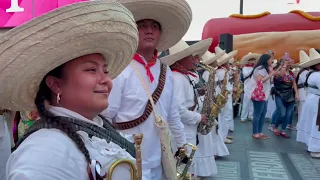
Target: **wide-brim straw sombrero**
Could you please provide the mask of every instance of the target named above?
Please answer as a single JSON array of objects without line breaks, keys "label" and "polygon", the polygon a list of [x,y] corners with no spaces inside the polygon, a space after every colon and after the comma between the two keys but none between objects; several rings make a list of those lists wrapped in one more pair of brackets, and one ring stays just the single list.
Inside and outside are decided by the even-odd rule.
[{"label": "wide-brim straw sombrero", "polygon": [[98,53],[103,55],[107,62],[109,74],[111,78],[115,78],[130,62],[138,46],[138,31],[135,21],[131,12],[118,2],[112,1],[91,1],[72,4],[59,8],[36,18],[18,27],[14,28],[0,36],[0,107],[12,110],[35,110],[34,102],[39,85],[46,74],[55,68],[73,59],[84,55]]},{"label": "wide-brim straw sombrero", "polygon": [[201,60],[202,58],[202,63],[206,65],[209,65],[214,62],[218,60],[217,59],[221,57],[225,52],[225,51],[220,52],[216,54],[214,53],[212,53],[208,51],[206,51],[206,53],[202,56]]},{"label": "wide-brim straw sombrero", "polygon": [[247,55],[243,56],[241,60],[240,59],[240,64],[244,65],[249,63],[250,58],[251,59],[255,59],[256,63],[257,62],[262,54],[254,53],[249,52]]},{"label": "wide-brim straw sombrero", "polygon": [[229,60],[229,64],[234,64],[235,62],[234,58],[233,57]]},{"label": "wide-brim straw sombrero", "polygon": [[156,21],[160,23],[162,30],[158,46],[155,48],[159,51],[163,51],[168,49],[178,43],[186,33],[190,26],[192,19],[192,13],[191,8],[188,3],[184,0],[119,0],[122,4],[132,12],[136,21],[147,19],[151,19]]},{"label": "wide-brim straw sombrero", "polygon": [[309,49],[309,58],[311,58],[307,61],[300,64],[300,66],[305,68],[310,67],[312,66],[320,63],[320,55],[314,48],[310,48],[312,49]]},{"label": "wide-brim straw sombrero", "polygon": [[299,53],[299,58],[300,60],[299,67],[304,68],[306,68],[304,64],[306,62],[310,60],[309,56],[307,54],[304,50],[300,50]]},{"label": "wide-brim straw sombrero", "polygon": [[[224,53],[217,61],[218,66],[220,66],[224,64],[229,62],[238,52],[238,50],[234,50],[228,53]],[[220,53],[224,51],[225,50],[223,50],[219,47],[215,47],[215,51],[216,53]]]},{"label": "wide-brim straw sombrero", "polygon": [[160,59],[163,63],[169,65],[169,66],[182,59],[191,55],[193,56],[197,56],[202,57],[208,49],[212,42],[212,38],[207,38],[209,39],[202,40],[189,46],[185,41],[181,40],[175,45],[169,49],[169,53],[171,54]]}]

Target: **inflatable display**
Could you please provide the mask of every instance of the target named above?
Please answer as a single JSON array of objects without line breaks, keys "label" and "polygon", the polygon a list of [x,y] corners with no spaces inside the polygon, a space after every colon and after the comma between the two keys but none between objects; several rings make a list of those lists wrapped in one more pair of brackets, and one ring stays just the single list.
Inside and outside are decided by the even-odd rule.
[{"label": "inflatable display", "polygon": [[250,15],[233,14],[226,18],[217,18],[209,20],[204,26],[202,34],[202,39],[213,38],[213,42],[209,49],[212,52],[214,52],[214,47],[218,46],[220,34],[228,33],[233,35],[233,48],[239,50],[237,56],[238,58],[244,56],[249,52],[264,53],[269,50],[274,50],[277,59],[283,56],[286,52],[290,52],[290,57],[294,59],[296,63],[299,62],[299,50],[303,50],[307,51],[311,48],[320,48],[320,12],[305,12],[298,10],[293,10],[286,14],[273,14],[266,12],[260,14]]}]

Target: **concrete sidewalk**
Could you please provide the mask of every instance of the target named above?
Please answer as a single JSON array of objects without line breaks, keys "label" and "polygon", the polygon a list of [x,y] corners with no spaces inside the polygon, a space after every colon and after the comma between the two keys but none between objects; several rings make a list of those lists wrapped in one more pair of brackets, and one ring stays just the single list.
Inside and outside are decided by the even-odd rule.
[{"label": "concrete sidewalk", "polygon": [[320,160],[311,158],[304,144],[296,142],[296,131],[292,131],[288,130],[288,134],[292,137],[289,139],[274,136],[272,132],[268,130],[269,121],[265,122],[263,134],[264,133],[272,138],[265,140],[258,140],[251,137],[252,126],[251,121],[244,123],[240,123],[238,117],[235,121],[235,132],[229,134],[234,137],[234,144],[227,145],[231,154],[223,158],[217,159],[218,173],[216,176],[209,178],[205,178],[205,180],[320,180]]}]

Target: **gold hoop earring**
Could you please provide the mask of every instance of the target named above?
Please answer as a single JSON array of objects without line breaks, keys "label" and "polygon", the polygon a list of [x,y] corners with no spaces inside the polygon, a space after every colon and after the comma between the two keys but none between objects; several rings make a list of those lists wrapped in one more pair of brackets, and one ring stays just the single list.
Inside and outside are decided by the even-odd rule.
[{"label": "gold hoop earring", "polygon": [[58,93],[57,96],[57,103],[58,105],[61,99],[60,96],[60,93]]}]

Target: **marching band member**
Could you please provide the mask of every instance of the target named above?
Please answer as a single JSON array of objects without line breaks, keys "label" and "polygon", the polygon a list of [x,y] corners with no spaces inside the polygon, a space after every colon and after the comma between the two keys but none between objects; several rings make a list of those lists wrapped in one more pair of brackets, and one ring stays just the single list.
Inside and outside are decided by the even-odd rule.
[{"label": "marching band member", "polygon": [[316,158],[320,158],[320,132],[319,128],[320,122],[318,115],[319,111],[320,89],[320,53],[315,50],[313,48],[309,50],[310,59],[300,65],[303,67],[310,67],[310,71],[306,77],[306,85],[308,89],[308,95],[306,98],[300,118],[299,122],[304,122],[309,124],[303,127],[299,126],[298,133],[306,133],[308,150],[310,153],[311,157]]},{"label": "marching band member", "polygon": [[[199,108],[198,96],[204,94],[204,91],[201,89],[196,89],[195,86],[199,80],[196,73],[194,72],[195,68],[195,63],[199,63],[199,59],[207,50],[211,44],[212,38],[200,41],[190,46],[182,40],[174,46],[169,49],[170,55],[161,58],[162,62],[169,65],[173,73],[174,85],[174,89],[173,93],[178,103],[179,112],[182,122],[184,126],[184,133],[186,134],[186,138],[187,142],[196,145],[197,143],[196,137],[197,133],[197,126],[200,121],[206,121],[207,117],[195,111]],[[176,145],[173,139],[173,147]]]},{"label": "marching band member", "polygon": [[[69,5],[59,8],[37,17],[28,22],[5,33],[0,36],[0,41],[3,46],[0,50],[0,66],[1,72],[0,83],[11,81],[4,86],[0,86],[0,106],[15,111],[33,111],[36,107],[41,119],[29,127],[21,143],[11,155],[7,164],[6,176],[7,180],[97,180],[109,175],[113,179],[131,179],[129,164],[135,170],[134,164],[136,153],[135,145],[118,133],[106,119],[99,115],[108,105],[108,98],[112,85],[111,79],[116,77],[130,62],[138,45],[138,30],[132,15],[129,10],[117,2],[99,1],[89,1]],[[129,163],[121,164],[114,169],[113,173],[106,173],[114,163],[122,159],[127,159]]]},{"label": "marching band member", "polygon": [[[220,157],[229,155],[229,152],[227,147],[224,141],[223,137],[221,133],[218,133],[214,130],[213,129],[210,133],[212,134],[213,149],[213,153],[215,157]],[[215,54],[208,51],[207,51],[203,57],[202,58],[202,63],[210,67],[215,68],[217,67],[217,60],[226,53],[224,52],[226,51],[221,52],[223,53]],[[209,79],[209,71],[205,70],[202,75],[202,77],[205,81],[207,83]],[[202,147],[202,144],[200,143],[198,147],[197,152],[199,152]],[[195,157],[195,162],[197,165],[197,161],[198,157],[196,155]],[[200,97],[202,103],[203,102],[204,96],[203,96]],[[215,83],[217,83],[217,77],[215,74]],[[201,143],[200,137],[201,139],[201,135],[199,133],[199,140]],[[208,148],[206,145],[205,148]],[[204,138],[207,136],[203,136]],[[201,158],[202,157],[198,158],[201,159]]]},{"label": "marching band member", "polygon": [[242,70],[244,81],[244,91],[242,108],[241,115],[241,122],[245,122],[247,119],[251,119],[252,121],[253,115],[253,104],[251,100],[251,96],[248,92],[249,87],[248,86],[248,82],[250,81],[250,77],[249,76],[251,73],[255,64],[259,59],[261,55],[262,54],[252,53],[249,52],[247,55],[243,56],[243,57],[240,61],[240,63],[244,65],[243,69]]},{"label": "marching band member", "polygon": [[[212,158],[214,158],[217,156],[221,157],[224,156],[229,155],[228,149],[224,142],[222,135],[220,134],[213,128],[207,135],[203,135],[198,133],[199,144],[198,144],[194,159],[195,169],[194,171],[196,176],[206,177],[214,175],[216,172],[214,166]],[[202,64],[212,68],[217,68],[217,59],[221,57],[226,52],[224,51],[221,53],[217,54],[207,51],[202,57]],[[206,83],[208,83],[210,74],[209,70],[205,70],[202,75],[202,77]],[[200,96],[199,107],[198,112],[201,112],[203,106],[202,105],[204,101],[205,96]],[[214,78],[216,84],[216,75]],[[209,88],[211,87],[206,87]]]},{"label": "marching band member", "polygon": [[[142,143],[142,161],[143,175],[144,179],[160,180],[164,177],[162,171],[167,178],[170,178],[165,168],[168,167],[162,159],[169,158],[171,163],[173,159],[173,155],[166,154],[162,156],[162,151],[160,139],[161,134],[158,126],[154,123],[159,120],[151,113],[156,113],[169,127],[173,136],[177,142],[177,147],[181,148],[186,141],[175,98],[173,94],[173,80],[172,73],[167,65],[164,64],[157,58],[158,52],[166,50],[177,43],[184,35],[187,31],[190,25],[192,16],[190,7],[185,0],[164,0],[120,0],[121,3],[131,11],[136,21],[139,32],[139,43],[137,51],[130,64],[118,77],[113,80],[114,87],[110,93],[109,101],[110,105],[103,115],[111,119],[118,130],[126,134],[143,133],[146,138]],[[149,91],[152,98],[157,109],[153,112],[153,106],[149,99],[148,95]],[[171,153],[171,147],[166,147],[166,153]],[[170,144],[170,138],[164,140]]]},{"label": "marching band member", "polygon": [[[233,91],[233,87],[229,81],[229,60],[233,58],[237,53],[239,51],[235,50],[227,54],[225,54],[217,60],[217,64],[219,67],[216,72],[217,79],[217,83],[216,92],[218,95],[221,91],[222,83],[225,78],[227,79],[226,89],[229,93],[229,94],[226,100],[227,101],[225,105],[220,111],[218,119],[219,119],[219,133],[221,133],[223,137],[225,143],[229,144],[233,142],[231,139],[227,138],[229,129],[230,122],[233,118],[233,110],[232,95],[230,95],[230,92]],[[223,51],[221,48],[217,47],[215,49],[215,53],[219,53]]]},{"label": "marching band member", "polygon": [[[199,103],[198,99],[199,95],[204,95],[204,92],[201,92],[200,89],[196,89],[196,84],[198,83],[199,79],[198,75],[195,72],[195,64],[200,62],[199,56],[201,58],[208,49],[211,44],[212,38],[200,41],[190,46],[182,40],[174,46],[169,49],[170,55],[162,58],[161,59],[162,62],[168,64],[173,72],[174,82],[174,96],[177,98],[180,117],[181,115],[181,120],[184,126],[184,131],[186,135],[187,142],[196,145],[198,140],[199,143],[204,143],[197,139],[197,127],[200,122],[206,122],[207,118],[205,114],[200,114],[198,111],[199,107]],[[210,166],[208,167],[211,172],[210,173],[216,174],[217,170],[214,158],[212,158],[210,162]],[[194,171],[198,169],[194,164],[191,170],[196,175],[200,172]],[[198,168],[204,168],[202,163],[202,166]],[[191,151],[188,149],[189,153]],[[174,145],[174,139],[173,142]]]},{"label": "marching band member", "polygon": [[[300,57],[300,65],[301,69],[297,77],[298,85],[297,83],[300,100],[298,106],[298,113],[297,134],[297,141],[300,142],[305,143],[308,147],[308,143],[311,129],[312,125],[311,120],[305,120],[305,118],[301,118],[302,113],[305,102],[308,98],[307,97],[308,92],[307,94],[308,89],[305,85],[306,79],[309,72],[313,71],[315,70],[310,68],[309,63],[305,63],[311,60],[310,59],[310,58],[302,49],[299,53]],[[315,51],[311,48],[309,51],[310,54],[315,54],[313,55],[314,57],[317,55]],[[303,84],[303,88],[298,88],[302,86]]]},{"label": "marching band member", "polygon": [[[311,59],[309,57],[303,50],[300,50],[299,54],[300,56],[300,63],[299,65],[300,69],[297,75],[296,76],[296,82],[298,90],[299,95],[298,108],[298,116],[297,129],[299,125],[299,122],[303,107],[304,104],[306,99],[307,93],[306,89],[304,85],[306,79],[306,75],[307,75],[309,71],[309,67],[304,67],[303,63]],[[297,133],[297,141],[302,142],[306,142],[304,137],[299,137]]]},{"label": "marching band member", "polygon": [[300,142],[307,144],[308,140],[308,134],[303,130],[308,123],[308,121],[300,121],[303,108],[307,95],[307,89],[305,86],[306,77],[309,72],[310,68],[303,65],[303,63],[309,61],[310,59],[308,55],[302,50],[301,49],[299,53],[300,57],[300,70],[298,73],[296,78],[299,96],[300,98],[298,104],[298,116],[297,131],[298,129],[297,136],[297,141]]},{"label": "marching band member", "polygon": [[[234,88],[235,82],[235,70],[237,69],[235,63],[234,58],[231,58],[229,61],[229,68],[230,66],[229,73],[229,78],[230,76],[229,80],[232,87]],[[232,104],[232,109],[231,113],[232,112],[231,116],[228,117],[232,118],[228,121],[229,123],[229,131],[233,132],[234,130],[234,107]],[[227,136],[227,138],[232,140],[234,138],[231,136]],[[231,96],[232,97],[234,93],[233,93],[235,89],[232,89],[234,90],[230,92]]]}]

